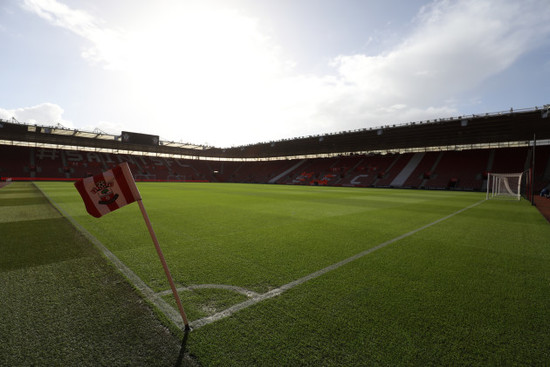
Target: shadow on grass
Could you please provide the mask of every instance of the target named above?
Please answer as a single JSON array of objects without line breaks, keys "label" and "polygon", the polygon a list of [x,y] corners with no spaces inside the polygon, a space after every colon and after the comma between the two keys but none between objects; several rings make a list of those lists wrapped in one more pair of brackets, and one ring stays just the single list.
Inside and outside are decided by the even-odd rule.
[{"label": "shadow on grass", "polygon": [[0,261],[0,270],[3,271],[49,264],[92,255],[94,251],[86,239],[72,228],[65,218],[56,218],[52,219],[46,219],[16,222],[0,223],[0,232],[4,240],[0,242],[0,251],[3,255]]},{"label": "shadow on grass", "polygon": [[3,197],[0,201],[0,207],[17,207],[29,205],[34,205],[45,204],[46,202],[44,198],[36,196],[37,197],[25,197],[11,198]]},{"label": "shadow on grass", "polygon": [[197,367],[200,365],[199,364],[192,356],[187,353],[187,346],[188,338],[190,333],[189,329],[184,332],[184,336],[183,338],[179,355],[175,364],[174,367]]},{"label": "shadow on grass", "polygon": [[[195,366],[186,361],[192,359],[185,355],[186,339],[179,350],[180,340],[161,324],[148,304],[139,297],[135,290],[89,241],[43,199],[45,205],[30,206],[24,204],[15,210],[0,206],[0,213],[10,220],[0,223],[0,366],[44,365],[87,366],[172,366],[177,355],[180,366]],[[0,192],[0,201],[5,197]]]}]

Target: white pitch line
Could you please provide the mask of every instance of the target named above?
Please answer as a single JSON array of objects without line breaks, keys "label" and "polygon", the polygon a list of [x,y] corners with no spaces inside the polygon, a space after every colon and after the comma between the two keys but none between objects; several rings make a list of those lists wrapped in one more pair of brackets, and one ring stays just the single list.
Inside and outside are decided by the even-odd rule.
[{"label": "white pitch line", "polygon": [[[186,287],[180,287],[176,289],[179,292],[188,290],[199,289],[208,289],[206,288],[215,289],[222,289],[231,291],[242,294],[248,297],[254,298],[259,296],[260,294],[250,290],[241,287],[229,285],[217,284],[198,284],[194,285],[190,285]],[[164,296],[172,294],[172,291],[170,290],[166,290],[155,293],[160,296]]]},{"label": "white pitch line", "polygon": [[225,310],[204,318],[190,322],[191,329],[197,329],[201,327],[230,316],[235,313],[243,309],[267,299],[277,296],[290,289],[329,272],[339,268],[348,263],[358,259],[400,240],[410,236],[459,214],[476,206],[486,201],[485,199],[459,210],[453,213],[421,227],[382,243],[376,246],[329,266],[270,291],[233,306]]},{"label": "white pitch line", "polygon": [[[275,297],[292,288],[331,271],[400,240],[439,223],[476,206],[486,201],[485,199],[414,230],[394,238],[362,252],[303,277],[272,290],[263,294],[250,294],[251,298],[241,303],[235,305],[215,314],[189,323],[192,330],[206,325],[230,316],[239,311],[264,300]],[[143,296],[150,302],[157,306],[160,311],[164,313],[166,317],[180,328],[184,327],[181,317],[177,310],[161,298],[164,292],[155,293],[151,288],[98,240],[67,213],[53,200],[37,186],[34,185],[50,202],[60,213],[70,221],[72,225],[93,243],[116,267]],[[231,286],[222,286],[225,288],[236,290]],[[204,285],[201,287],[210,287],[213,285]],[[197,288],[202,285],[194,285]]]},{"label": "white pitch line", "polygon": [[103,253],[112,263],[128,280],[144,298],[156,306],[164,315],[181,329],[183,329],[184,325],[181,316],[177,310],[161,298],[161,295],[157,294],[136,274],[119,259],[96,238],[83,227],[71,216],[66,212],[51,198],[37,186],[34,185],[52,205],[55,208],[79,231]]}]

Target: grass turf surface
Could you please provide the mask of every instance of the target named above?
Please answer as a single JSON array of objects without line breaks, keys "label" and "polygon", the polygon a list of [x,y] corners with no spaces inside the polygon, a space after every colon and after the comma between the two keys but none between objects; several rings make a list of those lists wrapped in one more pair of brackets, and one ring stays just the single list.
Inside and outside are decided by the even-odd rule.
[{"label": "grass turf surface", "polygon": [[[550,227],[535,209],[525,202],[489,201],[288,291],[282,295],[262,302],[215,323],[192,331],[187,348],[204,365],[423,365],[484,365],[493,364],[538,365],[549,360],[550,341],[545,329],[550,320]],[[482,199],[482,194],[470,193],[219,184],[152,184],[138,184],[146,206],[176,281],[179,285],[202,284],[234,285],[263,293],[456,212]],[[137,207],[132,205],[98,220],[87,215],[75,189],[66,183],[39,183],[53,200],[93,234],[156,291],[167,289],[166,281]],[[186,290],[180,294],[192,320],[239,302],[242,298],[224,290]]]},{"label": "grass turf surface", "polygon": [[162,325],[150,307],[137,295],[126,281],[70,223],[58,213],[31,183],[13,183],[0,190],[0,252],[2,256],[0,260],[0,366],[56,365],[73,366],[126,366],[130,365],[173,366],[180,357],[180,341]]}]

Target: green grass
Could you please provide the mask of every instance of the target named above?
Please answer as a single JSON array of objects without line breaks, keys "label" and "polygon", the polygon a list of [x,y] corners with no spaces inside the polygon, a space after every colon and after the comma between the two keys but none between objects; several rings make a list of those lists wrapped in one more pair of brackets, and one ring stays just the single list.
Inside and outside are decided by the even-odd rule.
[{"label": "green grass", "polygon": [[[181,285],[215,283],[236,285],[260,292],[282,285],[373,246],[438,219],[480,199],[479,195],[465,195],[425,192],[412,196],[409,192],[319,188],[315,191],[310,188],[281,186],[173,184],[141,184],[140,189],[148,212],[164,252],[176,265],[173,274]],[[87,215],[76,191],[63,184],[53,184],[61,189],[50,188],[41,182],[41,187],[46,187],[50,196],[131,268],[158,290],[167,288],[159,261],[143,261],[143,257],[154,259],[156,254],[149,238],[137,205],[130,206],[99,219]]]},{"label": "green grass", "polygon": [[[550,226],[528,202],[488,201],[277,296],[240,311],[232,316],[192,331],[187,347],[203,366],[298,365],[324,366],[361,365],[544,365],[550,358],[550,340],[546,328],[550,319]],[[261,185],[143,183],[138,186],[177,285],[218,284],[238,286],[260,293],[279,287],[365,250],[431,223],[482,200],[485,195],[477,193]],[[64,210],[81,224],[156,291],[169,289],[137,205],[131,205],[99,219],[87,215],[81,200],[70,183],[40,183],[40,187]],[[191,320],[195,320],[241,302],[245,296],[220,289],[192,289],[180,293]]]},{"label": "green grass", "polygon": [[0,365],[5,366],[57,365],[62,366],[117,366],[138,365],[161,366],[174,365],[178,359],[181,347],[179,339],[172,335],[126,281],[70,223],[58,213],[31,183],[13,183],[0,190],[0,301]]}]

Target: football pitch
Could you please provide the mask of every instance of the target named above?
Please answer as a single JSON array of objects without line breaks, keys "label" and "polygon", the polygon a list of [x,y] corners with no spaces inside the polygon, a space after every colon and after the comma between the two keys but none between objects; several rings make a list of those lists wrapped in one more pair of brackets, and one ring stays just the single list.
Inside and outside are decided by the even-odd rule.
[{"label": "football pitch", "polygon": [[[185,350],[196,364],[206,366],[300,366],[427,365],[544,365],[550,358],[550,242],[550,225],[528,201],[486,201],[483,193],[269,185],[197,183],[137,183],[193,329],[186,337]],[[38,279],[47,271],[40,259],[51,256],[53,261],[66,262],[76,249],[55,244],[78,242],[78,252],[103,252],[93,263],[112,263],[155,311],[137,315],[132,335],[152,330],[150,338],[160,338],[159,324],[167,326],[180,339],[181,322],[165,276],[137,204],[132,204],[98,219],[87,214],[82,201],[72,183],[40,182],[36,185],[59,210],[51,227],[78,227],[75,235],[49,239],[50,246],[44,246],[44,236],[52,237],[57,231],[38,226],[25,236],[28,245],[41,251],[18,258],[20,248],[8,244],[18,225],[30,219],[13,217],[14,208],[27,207],[38,222],[44,219],[42,210],[33,210],[36,193],[15,182],[0,190],[0,223],[4,228],[2,235],[2,277],[17,285],[12,275],[15,268],[25,269]],[[75,287],[86,287],[82,280],[91,264],[84,262],[71,265],[83,274]],[[117,337],[108,325],[90,328],[104,338]],[[95,295],[89,292],[85,294],[92,309],[98,308]],[[117,308],[116,314],[125,319],[123,306],[105,305]],[[20,297],[13,288],[1,298]],[[121,284],[120,298],[131,297]],[[71,307],[69,295],[61,300]],[[138,314],[135,307],[126,306],[131,313]],[[81,311],[93,319],[93,311]],[[67,293],[71,292],[71,284],[64,284]],[[17,274],[25,281],[27,274]],[[115,347],[109,353],[119,353]]]}]

